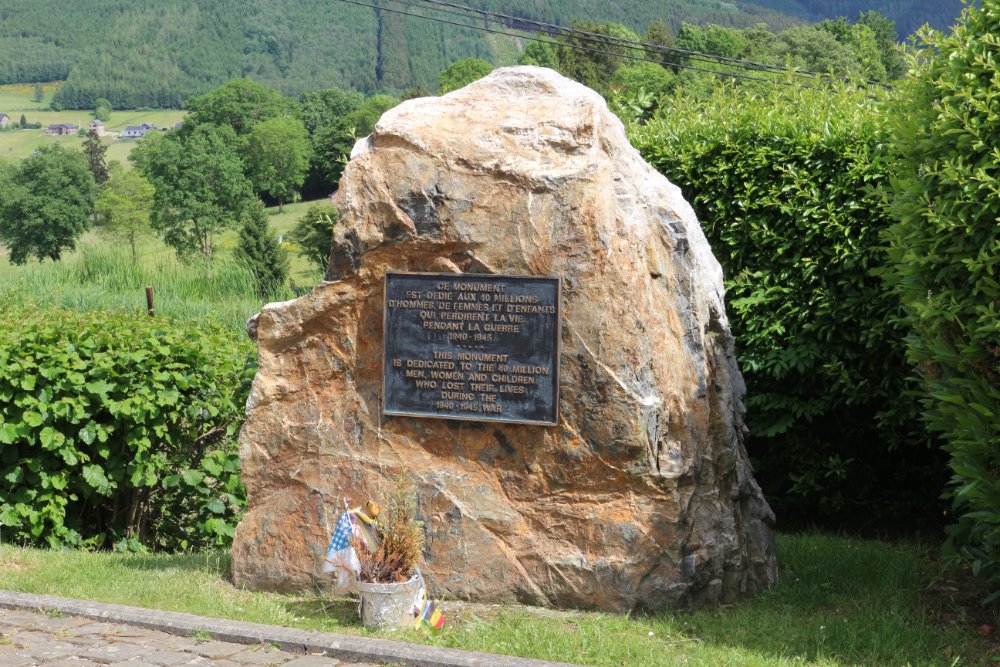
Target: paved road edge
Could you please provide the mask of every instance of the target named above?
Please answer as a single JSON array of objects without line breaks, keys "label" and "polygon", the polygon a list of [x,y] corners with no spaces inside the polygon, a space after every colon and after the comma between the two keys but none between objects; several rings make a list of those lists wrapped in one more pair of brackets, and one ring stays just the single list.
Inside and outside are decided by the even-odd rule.
[{"label": "paved road edge", "polygon": [[248,644],[272,643],[289,652],[308,653],[321,653],[344,661],[397,664],[415,667],[573,667],[568,664],[408,643],[383,639],[307,631],[276,626],[180,613],[52,596],[0,590],[0,608],[28,610],[55,611],[70,615],[137,626],[183,636],[204,633],[219,641]]}]

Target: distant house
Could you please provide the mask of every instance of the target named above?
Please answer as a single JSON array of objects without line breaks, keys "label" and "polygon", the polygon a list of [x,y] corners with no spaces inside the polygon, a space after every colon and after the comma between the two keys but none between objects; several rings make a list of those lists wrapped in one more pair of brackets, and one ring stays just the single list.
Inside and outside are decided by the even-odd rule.
[{"label": "distant house", "polygon": [[75,124],[67,123],[62,123],[58,124],[51,124],[45,129],[45,134],[51,136],[68,136],[77,134],[79,128]]},{"label": "distant house", "polygon": [[142,123],[141,125],[135,126],[129,126],[119,134],[119,137],[125,139],[135,139],[142,138],[150,131],[158,129],[156,125],[149,123]]},{"label": "distant house", "polygon": [[136,139],[143,138],[148,131],[149,130],[144,125],[138,126],[128,126],[118,135],[123,139]]},{"label": "distant house", "polygon": [[183,121],[177,121],[173,126],[174,129],[180,129],[183,125]]},{"label": "distant house", "polygon": [[98,135],[96,136],[102,137],[107,134],[103,121],[98,119],[94,119],[88,123],[88,131],[92,130]]},{"label": "distant house", "polygon": [[0,128],[7,128],[11,124],[11,120],[9,116],[4,113],[0,113]]}]

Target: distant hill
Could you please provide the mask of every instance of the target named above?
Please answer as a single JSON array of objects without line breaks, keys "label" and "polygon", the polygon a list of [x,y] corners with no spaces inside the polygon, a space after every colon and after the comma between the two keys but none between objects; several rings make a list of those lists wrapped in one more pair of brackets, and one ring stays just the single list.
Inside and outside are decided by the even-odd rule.
[{"label": "distant hill", "polygon": [[[423,13],[419,2],[398,3],[391,0],[357,0],[374,8],[332,0],[95,0],[75,0],[70,11],[58,0],[0,0],[0,84],[64,80],[55,101],[66,108],[93,108],[96,98],[107,98],[115,109],[178,107],[186,100],[234,77],[247,76],[291,95],[333,86],[361,91],[399,91],[417,86],[435,92],[438,72],[457,59],[474,56],[502,65],[515,62],[522,40],[392,13],[389,9]],[[745,28],[764,22],[775,32],[818,17],[858,14],[854,8],[865,0],[756,0],[756,4],[713,0],[564,0],[467,0],[466,5],[561,25],[578,20],[622,22],[641,34],[654,19],[663,19],[677,29],[683,21]],[[866,0],[897,13],[935,18],[926,7],[957,3],[961,0]],[[462,21],[455,16],[437,15],[445,20]]]},{"label": "distant hill", "polygon": [[877,11],[895,22],[900,40],[904,40],[924,24],[929,23],[932,27],[942,30],[948,29],[955,24],[963,8],[962,0],[752,0],[758,5],[816,22],[823,19],[844,16],[850,19],[855,19],[859,13],[870,10]]},{"label": "distant hill", "polygon": [[[248,76],[291,95],[332,86],[362,91],[401,90],[417,86],[436,91],[438,72],[459,58],[475,56],[500,64],[513,63],[520,51],[519,40],[332,0],[93,0],[74,0],[71,12],[61,0],[0,0],[0,83],[66,80],[55,99],[67,108],[92,108],[96,97],[108,98],[115,108],[176,107],[185,100],[233,77]],[[567,24],[576,19],[621,22],[642,33],[653,19],[662,18],[677,27],[684,21],[743,27],[763,22],[779,30],[803,21],[770,9],[714,0],[554,0],[543,3],[532,0],[469,0],[475,7],[557,24]],[[411,12],[425,11],[387,0],[359,0],[364,3]],[[456,16],[442,15],[445,20],[460,21]]]}]

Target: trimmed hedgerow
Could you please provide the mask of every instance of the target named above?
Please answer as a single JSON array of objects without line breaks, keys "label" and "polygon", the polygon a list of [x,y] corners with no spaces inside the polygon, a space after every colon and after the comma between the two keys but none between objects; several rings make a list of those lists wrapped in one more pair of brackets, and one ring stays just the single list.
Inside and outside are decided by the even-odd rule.
[{"label": "trimmed hedgerow", "polygon": [[83,313],[55,307],[36,308],[0,303],[0,494],[0,515],[6,538],[56,546],[183,549],[228,544],[246,501],[239,475],[239,463],[232,437],[240,422],[245,394],[249,346],[221,327],[106,311]]},{"label": "trimmed hedgerow", "polygon": [[952,34],[924,31],[910,60],[911,70],[894,113],[894,141],[902,159],[893,208],[900,221],[890,233],[894,283],[913,333],[907,338],[910,359],[919,365],[926,392],[923,404],[928,427],[942,436],[953,475],[947,495],[951,500],[955,523],[949,530],[951,555],[967,562],[990,582],[993,600],[1000,598],[1000,78],[1000,1],[985,0],[966,9],[961,22]]},{"label": "trimmed hedgerow", "polygon": [[751,92],[726,87],[704,101],[679,98],[645,126],[630,128],[631,139],[647,160],[679,186],[694,207],[726,276],[727,303],[741,368],[747,383],[747,423],[751,432],[748,446],[761,482],[780,519],[789,523],[850,524],[855,527],[911,517],[934,506],[944,482],[944,465],[921,425],[905,352],[898,299],[878,278],[888,259],[880,237],[891,223],[883,193],[891,168],[885,145],[888,138],[881,109],[868,91],[840,89]]}]

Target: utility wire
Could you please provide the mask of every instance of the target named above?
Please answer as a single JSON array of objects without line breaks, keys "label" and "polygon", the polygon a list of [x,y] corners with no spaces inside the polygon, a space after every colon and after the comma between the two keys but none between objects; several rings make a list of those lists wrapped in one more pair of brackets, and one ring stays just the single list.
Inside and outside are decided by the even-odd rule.
[{"label": "utility wire", "polygon": [[570,28],[501,13],[473,8],[442,0],[422,0],[423,4],[443,6],[458,9],[458,12],[447,12],[458,15],[477,14],[489,18],[485,20],[497,21],[507,24],[513,23],[528,24],[539,27],[539,31],[547,34],[580,36],[587,41],[598,41],[605,44],[610,41],[625,47],[647,51],[654,51],[668,55],[677,55],[731,64],[754,70],[772,70],[817,76],[829,76],[825,74],[801,70],[795,70],[787,67],[683,49],[649,42],[633,40],[574,28]]},{"label": "utility wire", "polygon": [[[552,43],[547,40],[535,37],[456,22],[430,16],[369,4],[355,0],[339,0],[345,3],[406,16],[434,21],[440,23],[495,34],[544,43]],[[760,81],[768,83],[790,86],[801,85],[786,81],[750,76],[722,70],[716,70],[690,66],[677,63],[669,63],[670,67],[702,72],[717,75],[727,76],[738,79]],[[637,61],[649,62],[660,65],[665,64],[660,61],[624,53],[591,48],[572,44],[559,44],[565,47],[583,51],[626,58]],[[405,0],[390,0],[409,4]],[[802,86],[808,88],[812,86]]]}]

